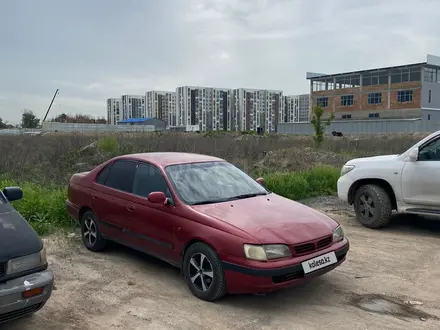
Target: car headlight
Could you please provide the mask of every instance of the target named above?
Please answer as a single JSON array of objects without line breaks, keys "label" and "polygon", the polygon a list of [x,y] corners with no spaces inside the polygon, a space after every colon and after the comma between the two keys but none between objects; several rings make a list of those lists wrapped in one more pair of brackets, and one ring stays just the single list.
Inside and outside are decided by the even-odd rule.
[{"label": "car headlight", "polygon": [[355,168],[355,166],[353,165],[344,165],[341,169],[341,170],[340,176],[342,176],[346,174]]},{"label": "car headlight", "polygon": [[7,264],[7,275],[23,272],[45,265],[47,262],[46,255],[46,251],[44,247],[39,252],[24,256],[12,259],[9,260]]},{"label": "car headlight", "polygon": [[333,232],[333,242],[335,243],[340,241],[344,239],[344,234],[343,230],[341,226],[338,226]]},{"label": "car headlight", "polygon": [[281,258],[287,257],[291,256],[291,252],[287,245],[278,244],[262,245],[258,245],[244,244],[244,253],[246,258],[254,260],[263,261]]}]

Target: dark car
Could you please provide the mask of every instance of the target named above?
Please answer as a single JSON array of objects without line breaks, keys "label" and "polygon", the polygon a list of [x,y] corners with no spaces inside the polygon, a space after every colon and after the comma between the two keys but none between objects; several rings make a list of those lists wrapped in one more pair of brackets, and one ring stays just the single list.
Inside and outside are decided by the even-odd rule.
[{"label": "dark car", "polygon": [[9,202],[21,199],[23,195],[22,190],[18,187],[9,187],[0,192],[0,324],[35,312],[42,308],[50,297],[53,286],[53,273],[48,267],[45,249],[41,240],[37,234],[27,222],[15,209]]},{"label": "dark car", "polygon": [[90,171],[73,175],[68,186],[67,210],[71,216],[80,221],[84,245],[91,251],[102,251],[108,239],[115,241],[162,259],[180,268],[192,293],[200,299],[211,301],[218,299],[226,293],[261,293],[294,285],[302,281],[328,272],[343,262],[349,249],[349,243],[338,223],[327,216],[309,207],[270,192],[263,187],[263,180],[254,180],[235,166],[219,158],[189,153],[145,153],[116,157]]}]

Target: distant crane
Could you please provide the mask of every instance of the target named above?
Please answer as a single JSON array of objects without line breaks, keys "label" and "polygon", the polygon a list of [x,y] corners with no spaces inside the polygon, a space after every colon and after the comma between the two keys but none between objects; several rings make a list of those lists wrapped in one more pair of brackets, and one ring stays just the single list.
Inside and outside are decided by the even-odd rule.
[{"label": "distant crane", "polygon": [[51,101],[46,113],[42,122],[44,122],[46,119],[51,108],[54,101],[56,97],[59,93],[59,89],[58,88],[55,92],[55,93]]}]

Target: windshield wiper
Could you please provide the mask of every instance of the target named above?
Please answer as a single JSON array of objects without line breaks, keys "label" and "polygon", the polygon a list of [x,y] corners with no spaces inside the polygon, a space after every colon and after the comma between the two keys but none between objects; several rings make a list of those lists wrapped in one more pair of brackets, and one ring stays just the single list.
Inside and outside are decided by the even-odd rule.
[{"label": "windshield wiper", "polygon": [[228,198],[213,200],[207,200],[193,203],[190,205],[201,205],[210,204],[219,203],[236,200],[250,198],[262,195],[265,195],[269,194],[265,192],[261,192],[259,193],[252,193],[239,195]]},{"label": "windshield wiper", "polygon": [[202,201],[189,204],[191,205],[200,205],[211,204],[218,203],[226,201],[225,199],[220,199],[222,200],[210,200]]},{"label": "windshield wiper", "polygon": [[267,193],[265,192],[261,192],[259,193],[252,193],[239,195],[232,197],[228,198],[227,201],[250,198],[263,195],[267,195]]}]

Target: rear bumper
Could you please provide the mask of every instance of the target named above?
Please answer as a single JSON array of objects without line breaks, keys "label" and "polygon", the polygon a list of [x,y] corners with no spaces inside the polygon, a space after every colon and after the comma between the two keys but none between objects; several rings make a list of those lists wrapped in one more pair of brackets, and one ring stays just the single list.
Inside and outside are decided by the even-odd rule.
[{"label": "rear bumper", "polygon": [[[308,274],[305,274],[301,263],[296,264],[281,268],[263,269],[252,268],[227,262],[223,262],[228,290],[231,293],[258,293],[274,291],[280,289],[297,285],[302,282],[322,275],[334,269],[343,263],[349,250],[349,242],[347,240],[345,245],[337,249],[334,249],[337,259],[337,263],[331,265]],[[323,251],[322,254],[329,252],[330,251]]]},{"label": "rear bumper", "polygon": [[[43,271],[17,278],[0,284],[0,323],[6,322],[35,312],[42,308],[51,295],[52,291],[54,278],[52,272],[50,269]],[[23,293],[31,289],[35,289],[38,288],[43,288],[43,291],[39,294],[29,298],[24,298]]]},{"label": "rear bumper", "polygon": [[79,211],[80,211],[79,207],[78,207],[69,200],[67,200],[65,201],[66,209],[67,213],[75,220],[79,220]]}]

